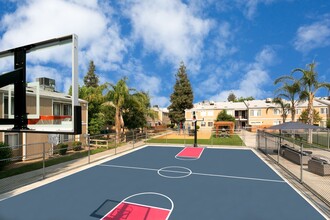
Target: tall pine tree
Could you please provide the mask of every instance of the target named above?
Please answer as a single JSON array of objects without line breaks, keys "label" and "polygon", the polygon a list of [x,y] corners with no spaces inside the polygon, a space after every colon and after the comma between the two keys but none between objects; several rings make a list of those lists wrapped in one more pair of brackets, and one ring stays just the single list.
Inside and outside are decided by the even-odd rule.
[{"label": "tall pine tree", "polygon": [[193,108],[193,93],[191,85],[186,72],[186,68],[183,62],[181,62],[178,71],[176,75],[176,81],[174,86],[174,90],[170,97],[171,105],[168,107],[169,111],[169,116],[172,122],[179,124],[181,122],[183,123],[185,120],[185,109],[189,109]]},{"label": "tall pine tree", "polygon": [[99,80],[97,75],[95,73],[95,66],[93,60],[91,60],[89,64],[89,68],[87,73],[84,78],[84,83],[86,87],[96,87],[94,88],[98,87]]}]

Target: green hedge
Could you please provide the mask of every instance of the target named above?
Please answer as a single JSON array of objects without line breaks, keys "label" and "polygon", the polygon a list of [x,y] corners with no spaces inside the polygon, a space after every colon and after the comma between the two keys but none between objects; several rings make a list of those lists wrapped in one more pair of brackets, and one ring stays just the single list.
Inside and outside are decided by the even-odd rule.
[{"label": "green hedge", "polygon": [[0,142],[0,170],[2,170],[5,166],[11,162],[10,158],[12,157],[12,148],[7,145],[6,143]]},{"label": "green hedge", "polygon": [[57,145],[57,148],[60,155],[65,155],[68,149],[68,144],[61,143]]},{"label": "green hedge", "polygon": [[74,141],[76,142],[73,142],[72,147],[74,151],[80,151],[82,148],[82,142],[78,141]]}]

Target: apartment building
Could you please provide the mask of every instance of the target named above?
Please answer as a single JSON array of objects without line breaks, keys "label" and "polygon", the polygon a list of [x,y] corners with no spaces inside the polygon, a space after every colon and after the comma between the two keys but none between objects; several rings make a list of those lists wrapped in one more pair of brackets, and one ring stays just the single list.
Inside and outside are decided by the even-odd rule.
[{"label": "apartment building", "polygon": [[[72,101],[71,96],[61,93],[55,91],[55,81],[54,84],[46,85],[40,85],[39,91],[34,87],[27,86],[27,95],[26,99],[27,105],[27,111],[30,115],[37,114],[41,117],[29,120],[29,123],[39,123],[43,126],[66,126],[66,124],[72,124]],[[23,160],[33,159],[33,156],[41,153],[43,149],[42,144],[35,144],[38,143],[46,143],[49,141],[49,134],[45,133],[26,133],[0,132],[0,142],[4,142],[13,148],[14,156],[18,157],[22,157]],[[64,134],[58,135],[60,141],[74,140],[85,141],[84,137],[88,132],[88,102],[84,100],[78,99],[82,110],[82,134],[78,135],[74,135]],[[14,111],[13,113],[14,97],[10,95],[9,96],[8,87],[4,87],[0,89],[0,112],[1,118],[8,118],[13,117]],[[51,145],[47,144],[45,145],[47,153]],[[35,98],[39,92],[39,101]],[[37,105],[40,107],[38,111]]]},{"label": "apartment building", "polygon": [[[235,128],[238,129],[246,127],[253,131],[264,128],[283,123],[282,112],[279,106],[273,103],[271,98],[264,100],[256,100],[240,102],[219,102],[205,101],[195,104],[192,109],[187,109],[185,112],[186,123],[192,124],[193,113],[195,113],[197,120],[197,125],[202,129],[212,130],[214,126],[214,121],[216,120],[217,116],[222,110],[226,110],[227,113],[235,117]],[[329,118],[329,114],[330,101],[323,99],[316,99],[313,104],[316,111],[318,111],[322,119],[318,124],[318,125],[325,128],[327,118]],[[303,110],[307,108],[307,101],[298,104],[296,108],[296,115],[295,119],[298,120]],[[285,122],[291,121],[291,114],[289,111]]]},{"label": "apartment building", "polygon": [[160,107],[156,105],[152,107],[151,110],[155,111],[157,114],[157,118],[153,119],[151,117],[147,117],[147,124],[152,127],[153,127],[157,125],[167,125],[171,123],[169,117],[169,112],[167,108],[160,108]]},{"label": "apartment building", "polygon": [[237,129],[242,128],[247,126],[248,118],[248,113],[246,105],[242,102],[222,102],[205,101],[195,104],[193,108],[185,111],[186,123],[193,125],[192,119],[193,121],[193,112],[195,112],[196,117],[197,121],[197,125],[199,125],[201,130],[211,130],[214,126],[214,122],[219,114],[222,110],[226,110],[227,114],[229,114],[235,117],[235,126]]}]

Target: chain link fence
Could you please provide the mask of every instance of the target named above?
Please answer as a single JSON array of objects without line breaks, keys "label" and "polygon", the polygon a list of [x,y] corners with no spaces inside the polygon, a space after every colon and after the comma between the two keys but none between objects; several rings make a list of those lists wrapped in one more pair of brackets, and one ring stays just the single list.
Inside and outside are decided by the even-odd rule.
[{"label": "chain link fence", "polygon": [[[310,189],[313,193],[330,207],[330,160],[329,137],[329,131],[311,132],[312,131],[307,132],[303,130],[292,132],[282,133],[272,133],[260,130],[258,130],[257,137],[257,143],[258,149],[278,164],[287,172],[305,186]],[[306,142],[311,139],[310,143]]]}]

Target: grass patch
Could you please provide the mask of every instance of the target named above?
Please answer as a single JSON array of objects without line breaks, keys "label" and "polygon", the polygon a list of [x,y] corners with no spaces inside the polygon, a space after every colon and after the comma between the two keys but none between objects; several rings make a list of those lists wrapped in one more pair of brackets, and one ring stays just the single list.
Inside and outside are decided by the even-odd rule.
[{"label": "grass patch", "polygon": [[[210,139],[198,139],[197,142],[199,144],[204,145],[202,144],[209,145],[222,145],[241,146],[246,146],[238,135],[233,135],[227,138],[222,137],[218,137],[216,138],[212,136]],[[192,139],[163,139],[155,138],[147,141],[147,143],[158,143],[167,144],[165,143],[172,144],[194,144],[194,140]]]}]

